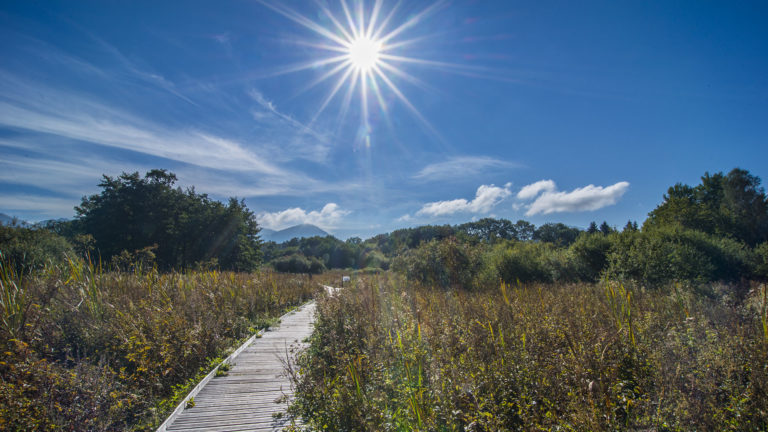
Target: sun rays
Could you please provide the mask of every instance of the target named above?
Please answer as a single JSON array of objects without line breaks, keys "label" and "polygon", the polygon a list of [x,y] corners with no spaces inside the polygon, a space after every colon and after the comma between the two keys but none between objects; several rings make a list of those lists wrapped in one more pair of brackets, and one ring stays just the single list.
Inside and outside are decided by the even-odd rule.
[{"label": "sun rays", "polygon": [[400,1],[385,11],[384,0],[375,0],[368,5],[362,0],[356,0],[351,5],[345,0],[340,0],[338,15],[322,2],[315,2],[322,20],[315,21],[280,3],[270,0],[256,0],[262,4],[319,36],[318,40],[295,42],[318,50],[318,57],[312,61],[292,67],[283,73],[323,69],[319,76],[300,91],[304,92],[324,83],[329,83],[329,89],[311,120],[309,124],[313,123],[327,110],[334,100],[340,99],[339,123],[346,117],[355,98],[359,98],[361,123],[359,138],[363,144],[370,145],[370,109],[378,109],[386,122],[390,125],[388,100],[397,99],[430,132],[439,137],[438,133],[407,97],[396,82],[400,80],[424,88],[428,86],[404,70],[406,64],[417,64],[422,66],[444,68],[457,65],[410,57],[397,52],[401,48],[420,42],[423,38],[404,39],[404,35],[445,4],[444,0],[439,0],[400,23],[396,24]]}]

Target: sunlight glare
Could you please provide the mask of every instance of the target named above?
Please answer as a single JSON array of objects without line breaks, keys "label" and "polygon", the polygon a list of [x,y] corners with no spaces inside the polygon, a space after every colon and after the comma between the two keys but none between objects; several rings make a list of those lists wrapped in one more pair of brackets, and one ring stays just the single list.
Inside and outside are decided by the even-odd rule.
[{"label": "sunlight glare", "polygon": [[[395,40],[398,36],[420,24],[426,17],[442,7],[448,0],[437,0],[429,6],[395,26],[391,24],[401,3],[397,2],[387,13],[383,14],[383,0],[374,0],[372,9],[365,8],[365,0],[356,0],[351,9],[347,0],[338,0],[344,15],[341,20],[325,5],[317,1],[322,13],[332,26],[324,26],[275,0],[255,0],[269,8],[322,37],[326,41],[302,43],[309,46],[334,53],[332,56],[315,60],[286,70],[285,73],[325,66],[331,68],[303,88],[303,92],[327,80],[338,77],[309,124],[313,124],[338,94],[344,93],[339,114],[339,121],[345,117],[356,89],[360,96],[361,130],[365,131],[364,140],[370,140],[369,102],[377,103],[389,126],[388,105],[391,99],[385,98],[381,91],[386,88],[435,136],[442,139],[439,133],[416,108],[388,75],[421,87],[429,87],[415,77],[400,69],[399,65],[411,63],[447,70],[458,66],[452,64],[426,60],[394,54],[394,50],[411,44],[421,39]],[[341,92],[343,85],[347,85],[346,92]],[[346,25],[341,21],[346,17]]]},{"label": "sunlight glare", "polygon": [[379,41],[373,40],[365,36],[362,36],[351,42],[349,48],[348,57],[352,65],[359,70],[365,72],[369,71],[378,64],[380,58],[381,44]]}]

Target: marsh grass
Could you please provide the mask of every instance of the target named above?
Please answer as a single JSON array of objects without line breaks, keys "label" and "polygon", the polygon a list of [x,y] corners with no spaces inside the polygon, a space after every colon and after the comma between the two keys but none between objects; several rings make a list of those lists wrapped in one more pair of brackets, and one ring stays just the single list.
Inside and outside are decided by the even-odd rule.
[{"label": "marsh grass", "polygon": [[131,271],[110,272],[87,260],[70,260],[66,266],[50,267],[22,278],[0,259],[2,322],[0,337],[3,344],[0,362],[0,430],[148,430],[157,425],[194,384],[199,376],[204,375],[240,341],[273,322],[284,311],[309,299],[317,287],[307,277],[266,272],[251,274],[213,271],[196,271],[160,273],[153,268],[135,266]]},{"label": "marsh grass", "polygon": [[700,430],[765,430],[768,426],[768,356],[765,336],[766,288],[755,287],[742,296],[738,287],[714,284],[703,287],[671,287],[667,290],[646,290],[638,286],[613,283],[561,285],[504,285],[484,292],[434,289],[413,284],[394,274],[366,277],[332,297],[324,296],[318,302],[316,330],[293,378],[298,394],[290,411],[302,417],[307,430],[460,431],[550,430],[644,430],[667,431]]}]

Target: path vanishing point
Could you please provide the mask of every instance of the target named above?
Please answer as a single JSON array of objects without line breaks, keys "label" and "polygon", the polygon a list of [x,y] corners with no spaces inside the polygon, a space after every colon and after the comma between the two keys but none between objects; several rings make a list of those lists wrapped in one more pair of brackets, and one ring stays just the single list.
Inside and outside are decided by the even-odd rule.
[{"label": "path vanishing point", "polygon": [[[213,432],[236,431],[278,431],[291,423],[285,412],[292,395],[290,380],[285,371],[285,361],[293,361],[297,351],[307,346],[303,341],[312,334],[315,308],[315,302],[309,302],[300,308],[281,317],[279,327],[263,332],[262,337],[252,337],[229,357],[228,362],[232,365],[227,376],[215,377],[215,370],[202,380],[198,385],[159,428],[156,432],[174,432],[209,431]],[[186,403],[193,396],[194,405]]]}]

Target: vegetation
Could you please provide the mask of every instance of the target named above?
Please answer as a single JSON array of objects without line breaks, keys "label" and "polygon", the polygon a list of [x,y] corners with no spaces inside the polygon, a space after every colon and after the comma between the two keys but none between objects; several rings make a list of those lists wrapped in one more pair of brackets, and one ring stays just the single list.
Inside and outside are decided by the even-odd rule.
[{"label": "vegetation", "polygon": [[0,224],[0,252],[4,257],[6,265],[10,265],[13,272],[20,275],[26,275],[51,265],[60,265],[66,263],[66,256],[74,256],[75,252],[71,244],[62,237],[48,230],[16,226],[5,226]]},{"label": "vegetation", "polygon": [[157,426],[193,385],[239,341],[265,326],[287,309],[309,299],[316,287],[306,277],[274,274],[267,272],[249,274],[213,271],[159,273],[153,269],[130,272],[106,272],[92,264],[74,259],[62,267],[49,266],[34,275],[19,275],[4,257],[0,271],[0,293],[3,318],[0,327],[3,354],[0,366],[0,430],[147,430]]},{"label": "vegetation", "polygon": [[[426,226],[403,229],[364,240],[315,237],[262,245],[253,213],[233,197],[226,205],[190,190],[174,189],[175,175],[161,170],[103,178],[100,194],[84,198],[75,220],[38,226],[0,227],[0,419],[2,430],[147,430],[155,425],[230,348],[290,307],[309,299],[317,285],[299,273],[320,274],[318,281],[339,284],[342,269],[356,269],[357,284],[319,302],[315,332],[293,378],[299,392],[293,408],[309,428],[335,430],[765,430],[768,425],[768,291],[763,283],[768,282],[768,201],[758,178],[739,168],[729,173],[705,174],[698,186],[674,185],[641,227],[631,220],[621,229],[593,222],[585,231],[554,222],[535,227],[530,222],[488,218],[455,226]],[[263,258],[276,270],[253,273]]]},{"label": "vegetation", "polygon": [[77,216],[75,221],[53,224],[50,228],[72,239],[79,235],[91,235],[93,252],[105,262],[113,260],[124,262],[151,251],[152,257],[161,269],[183,269],[200,265],[238,271],[251,271],[257,268],[261,260],[258,236],[259,230],[254,215],[242,202],[232,197],[227,204],[212,200],[206,194],[197,194],[192,187],[185,191],[173,187],[177,179],[175,175],[164,170],[150,170],[142,179],[138,173],[124,174],[116,178],[104,176],[100,185],[102,193],[83,198],[81,205],[76,208]]},{"label": "vegetation", "polygon": [[763,325],[768,308],[765,286],[709,284],[697,286],[673,285],[664,290],[647,290],[615,283],[500,286],[486,291],[441,290],[407,281],[399,276],[361,278],[354,286],[318,301],[318,318],[309,349],[299,358],[299,369],[293,377],[298,393],[291,410],[302,418],[307,430],[364,431],[436,430],[447,431],[544,430],[653,430],[664,431],[709,430],[757,431],[768,429],[768,336]]},{"label": "vegetation", "polygon": [[739,169],[727,174],[704,175],[699,186],[675,185],[641,227],[630,220],[621,232],[605,223],[592,223],[585,232],[559,224],[532,225],[491,219],[461,225],[402,230],[371,239],[392,256],[392,273],[358,277],[356,285],[319,300],[315,332],[292,377],[298,392],[291,410],[304,421],[304,430],[388,430],[485,431],[508,430],[644,430],[667,431],[700,430],[762,431],[768,429],[768,291],[763,283],[768,275],[765,222],[768,218],[768,201],[758,179]]}]

